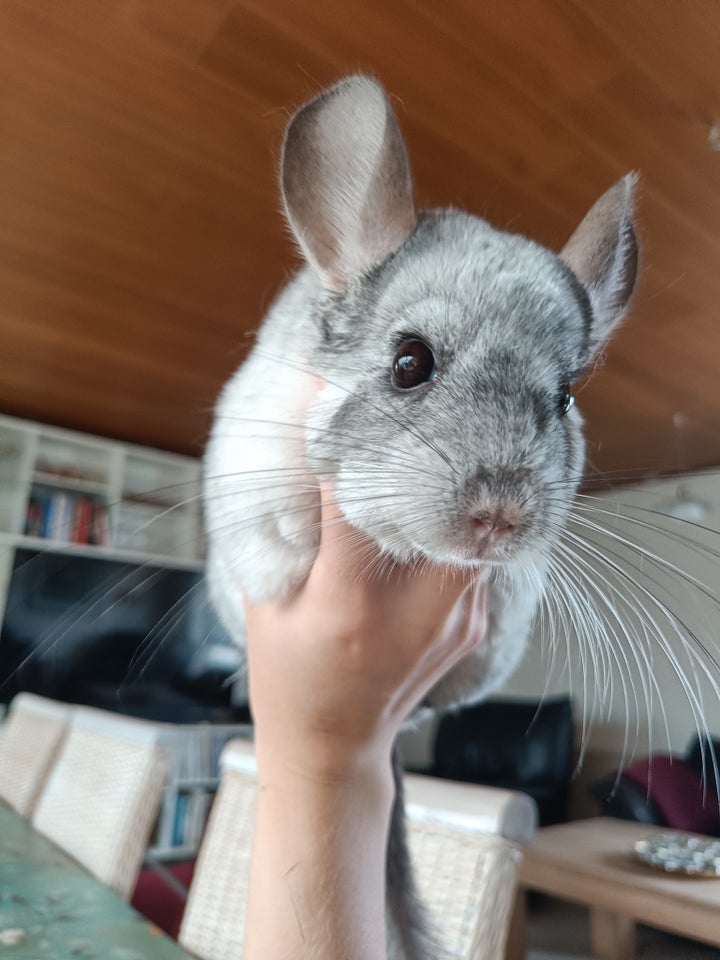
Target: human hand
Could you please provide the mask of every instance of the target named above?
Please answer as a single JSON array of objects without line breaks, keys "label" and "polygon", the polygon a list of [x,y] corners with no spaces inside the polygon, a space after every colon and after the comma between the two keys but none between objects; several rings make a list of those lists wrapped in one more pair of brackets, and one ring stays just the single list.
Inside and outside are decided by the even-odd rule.
[{"label": "human hand", "polygon": [[[378,546],[346,522],[328,488],[322,488],[322,537],[318,555],[307,581],[285,602],[247,606],[248,650],[250,693],[260,756],[276,758],[315,778],[342,778],[369,752],[388,751],[403,721],[430,688],[481,640],[485,630],[484,579],[471,571],[431,565],[425,562],[412,566],[396,565],[379,575],[370,571],[380,568]],[[452,613],[452,627],[444,629]]]}]

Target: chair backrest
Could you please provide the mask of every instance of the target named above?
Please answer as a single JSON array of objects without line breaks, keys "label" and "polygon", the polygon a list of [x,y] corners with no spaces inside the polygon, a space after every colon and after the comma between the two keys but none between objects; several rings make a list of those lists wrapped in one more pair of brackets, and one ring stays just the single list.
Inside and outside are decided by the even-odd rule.
[{"label": "chair backrest", "polygon": [[8,715],[0,729],[0,797],[21,815],[27,818],[31,815],[54,762],[67,729],[71,708],[64,704],[28,693],[20,693],[12,701]]},{"label": "chair backrest", "polygon": [[252,845],[257,779],[257,769],[253,745],[245,740],[232,740],[227,743],[220,757],[221,783],[212,808],[196,864],[178,939],[180,944],[204,960],[235,960],[242,956],[250,860]]},{"label": "chair backrest", "polygon": [[[537,824],[537,807],[530,797],[522,793],[407,774],[405,781],[408,841],[418,893],[426,908],[432,932],[447,957],[460,960],[504,960],[516,897],[517,879],[523,845],[532,841]],[[390,930],[389,957],[400,956],[400,950]]]},{"label": "chair backrest", "polygon": [[142,863],[150,832],[157,817],[168,768],[165,752],[158,746],[159,726],[95,709],[78,707],[74,710],[69,731],[32,819],[33,825],[125,899],[129,898]]},{"label": "chair backrest", "polygon": [[[453,960],[502,960],[515,898],[517,872],[521,855],[521,845],[532,840],[538,818],[534,802],[523,794],[407,774],[405,784],[409,844],[419,890],[441,942]],[[236,960],[242,953],[257,777],[253,746],[246,741],[230,741],[221,756],[222,780],[210,817],[194,873],[179,938],[181,945],[205,960]],[[389,956],[397,955],[399,948],[390,929]]]}]

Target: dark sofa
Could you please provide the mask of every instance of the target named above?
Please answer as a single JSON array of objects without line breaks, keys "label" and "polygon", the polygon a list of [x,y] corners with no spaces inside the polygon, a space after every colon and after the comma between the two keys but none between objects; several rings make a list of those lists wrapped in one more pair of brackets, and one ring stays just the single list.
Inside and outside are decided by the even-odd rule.
[{"label": "dark sofa", "polygon": [[524,791],[537,802],[540,825],[547,825],[567,820],[569,788],[573,768],[574,734],[572,707],[569,697],[547,698],[542,703],[525,701],[495,700],[447,713],[441,720],[435,740],[433,764],[430,770],[420,771],[438,777]]},{"label": "dark sofa", "polygon": [[720,801],[718,797],[718,766],[720,762],[720,740],[707,740],[696,736],[691,741],[683,757],[678,757],[657,753],[634,762],[624,769],[608,775],[590,786],[590,795],[600,804],[601,812],[607,816],[716,836],[720,835]]}]

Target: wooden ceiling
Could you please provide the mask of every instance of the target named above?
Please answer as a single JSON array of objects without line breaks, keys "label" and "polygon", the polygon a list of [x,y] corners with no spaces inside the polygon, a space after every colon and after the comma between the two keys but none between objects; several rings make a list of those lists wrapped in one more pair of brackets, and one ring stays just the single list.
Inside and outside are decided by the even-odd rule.
[{"label": "wooden ceiling", "polygon": [[289,109],[345,73],[362,69],[379,77],[393,95],[409,145],[421,204],[458,204],[558,249],[596,197],[628,169],[641,171],[642,284],[631,317],[609,351],[606,364],[581,393],[595,465],[627,475],[720,464],[720,135],[712,146],[712,125],[720,120],[720,4],[715,0],[507,0],[501,2],[391,0],[3,0],[0,9],[0,410],[182,452],[201,451],[217,390],[245,354],[249,333],[297,261],[279,213],[275,176],[280,139]]}]

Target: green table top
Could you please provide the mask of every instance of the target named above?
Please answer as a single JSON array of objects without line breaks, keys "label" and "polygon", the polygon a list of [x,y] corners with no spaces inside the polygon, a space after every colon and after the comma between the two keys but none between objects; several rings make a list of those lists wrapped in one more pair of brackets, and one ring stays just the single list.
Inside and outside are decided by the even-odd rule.
[{"label": "green table top", "polygon": [[71,859],[38,833],[16,813],[0,805],[0,960],[189,960],[190,956]]}]

